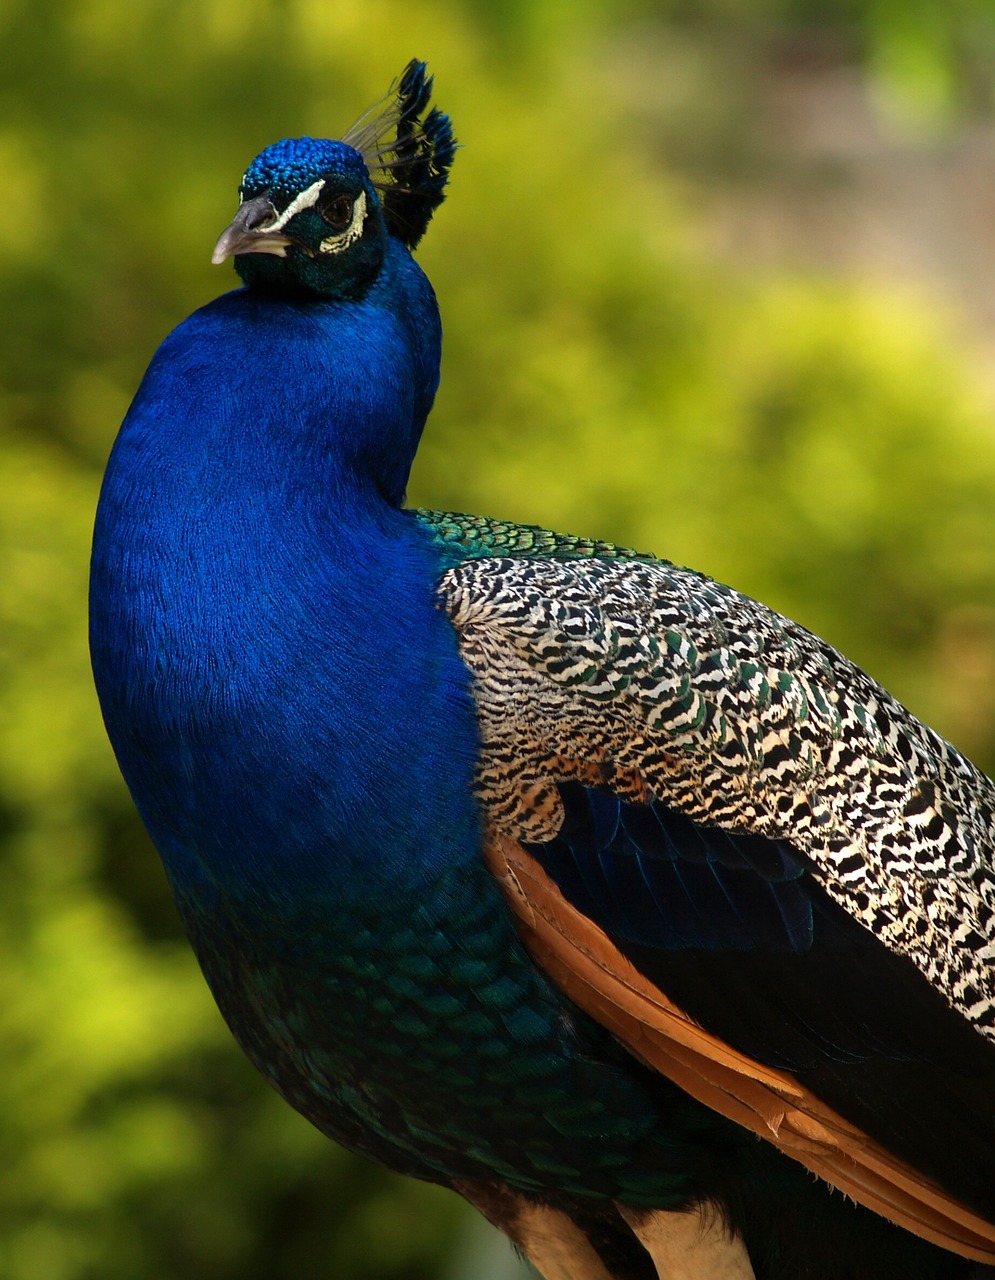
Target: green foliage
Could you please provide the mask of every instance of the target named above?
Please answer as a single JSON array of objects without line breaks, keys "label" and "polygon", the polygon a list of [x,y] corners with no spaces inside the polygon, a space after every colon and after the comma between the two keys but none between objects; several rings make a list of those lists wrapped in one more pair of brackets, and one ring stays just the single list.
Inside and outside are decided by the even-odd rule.
[{"label": "green foliage", "polygon": [[750,272],[713,261],[698,240],[699,179],[664,163],[655,142],[669,120],[634,125],[622,107],[623,52],[651,18],[702,67],[692,115],[721,151],[736,128],[743,60],[769,30],[820,31],[851,44],[863,70],[916,129],[991,100],[975,51],[992,47],[992,18],[982,0],[944,7],[855,0],[843,6],[794,0],[652,5],[464,0],[177,0],[7,2],[0,10],[5,72],[0,92],[5,234],[0,239],[0,455],[0,953],[5,995],[0,1004],[0,1276],[5,1280],[333,1276],[340,1280],[428,1280],[459,1223],[455,1198],[384,1175],[334,1149],[265,1090],[228,1040],[179,931],[158,865],[117,777],[90,687],[85,648],[85,563],[101,463],[147,359],[171,325],[233,280],[207,265],[212,241],[233,210],[238,175],[259,147],[285,134],[339,132],[414,54],[429,57],[465,148],[422,257],[441,297],[447,336],[443,389],[413,481],[412,501],[518,518],[642,547],[706,570],[771,602],[827,635],[990,769],[995,760],[995,431],[981,373],[959,352],[957,327],[912,296],[858,282]]}]

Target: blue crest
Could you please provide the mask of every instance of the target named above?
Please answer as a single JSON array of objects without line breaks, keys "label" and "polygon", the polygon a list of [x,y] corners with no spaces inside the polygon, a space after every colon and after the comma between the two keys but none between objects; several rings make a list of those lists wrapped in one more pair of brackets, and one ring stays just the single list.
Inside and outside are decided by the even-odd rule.
[{"label": "blue crest", "polygon": [[309,138],[285,139],[266,148],[252,161],[242,181],[241,195],[249,198],[268,192],[287,201],[329,173],[355,174],[369,180],[379,194],[388,230],[412,249],[417,245],[437,207],[441,204],[457,145],[449,117],[431,105],[433,82],[423,61],[412,60],[384,97],[347,130],[342,141]]},{"label": "blue crest", "polygon": [[242,194],[246,196],[257,195],[267,190],[283,196],[291,196],[307,188],[329,172],[354,173],[365,177],[369,175],[361,153],[345,142],[303,137],[295,139],[284,139],[265,148],[251,163],[244,176],[241,187]]}]

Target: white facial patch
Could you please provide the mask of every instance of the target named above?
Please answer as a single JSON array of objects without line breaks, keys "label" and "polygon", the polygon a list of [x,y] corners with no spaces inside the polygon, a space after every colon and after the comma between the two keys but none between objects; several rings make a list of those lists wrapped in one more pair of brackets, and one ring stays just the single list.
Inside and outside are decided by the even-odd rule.
[{"label": "white facial patch", "polygon": [[268,234],[282,229],[292,217],[303,210],[313,206],[317,201],[325,184],[325,179],[319,179],[305,190],[299,193],[274,221],[260,229]]},{"label": "white facial patch", "polygon": [[366,213],[367,204],[365,191],[361,189],[354,203],[352,218],[348,227],[341,232],[327,238],[320,243],[319,251],[325,253],[339,253],[347,249],[362,236]]}]

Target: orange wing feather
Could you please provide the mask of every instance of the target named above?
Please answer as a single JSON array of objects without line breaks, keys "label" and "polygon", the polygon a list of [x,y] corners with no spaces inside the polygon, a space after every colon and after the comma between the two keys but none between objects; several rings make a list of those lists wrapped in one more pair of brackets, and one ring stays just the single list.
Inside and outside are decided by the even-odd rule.
[{"label": "orange wing feather", "polygon": [[995,1225],[980,1218],[823,1103],[788,1074],[758,1063],[700,1027],[632,966],[599,927],[570,904],[542,868],[516,841],[491,831],[487,843],[486,858],[516,916],[522,940],[534,959],[575,1003],[605,1026],[636,1056],[709,1107],[765,1139],[847,1195],[901,1227],[964,1257],[995,1264]]}]

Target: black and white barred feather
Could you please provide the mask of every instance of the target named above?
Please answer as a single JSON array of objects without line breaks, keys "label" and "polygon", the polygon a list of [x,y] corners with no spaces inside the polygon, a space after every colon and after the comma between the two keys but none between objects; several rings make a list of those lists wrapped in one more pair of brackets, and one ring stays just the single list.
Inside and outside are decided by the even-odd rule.
[{"label": "black and white barred feather", "polygon": [[563,818],[557,783],[578,777],[627,795],[644,792],[702,824],[789,841],[806,855],[830,895],[893,951],[907,955],[956,1009],[990,1039],[995,1031],[995,786],[967,760],[831,647],[787,618],[692,571],[645,559],[584,557],[567,549],[567,557],[483,556],[456,563],[441,579],[440,598],[456,628],[462,657],[473,674],[482,745],[477,784],[486,809],[500,829],[525,842],[552,839]]}]

